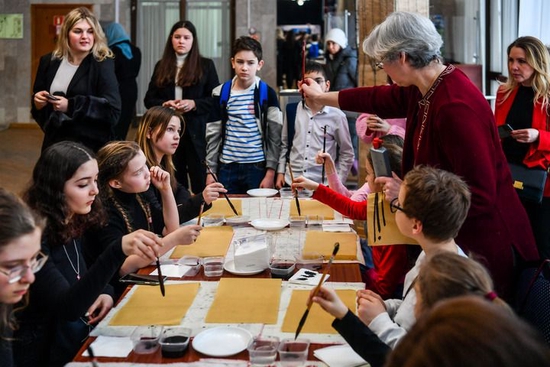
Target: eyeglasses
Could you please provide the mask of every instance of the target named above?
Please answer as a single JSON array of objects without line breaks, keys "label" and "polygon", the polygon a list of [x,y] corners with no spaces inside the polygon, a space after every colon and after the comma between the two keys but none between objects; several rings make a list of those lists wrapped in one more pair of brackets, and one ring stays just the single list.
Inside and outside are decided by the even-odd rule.
[{"label": "eyeglasses", "polygon": [[48,258],[49,257],[40,251],[36,257],[31,260],[30,266],[24,265],[17,266],[13,268],[8,271],[0,269],[0,272],[8,277],[8,283],[11,284],[18,282],[26,273],[30,269],[34,273],[38,272],[44,265]]},{"label": "eyeglasses", "polygon": [[406,212],[404,208],[399,205],[398,198],[394,198],[390,203],[390,209],[391,213],[396,213],[397,211],[401,211],[406,214]]},{"label": "eyeglasses", "polygon": [[375,65],[376,69],[380,70],[384,69],[384,65],[382,61],[378,62],[375,62]]}]

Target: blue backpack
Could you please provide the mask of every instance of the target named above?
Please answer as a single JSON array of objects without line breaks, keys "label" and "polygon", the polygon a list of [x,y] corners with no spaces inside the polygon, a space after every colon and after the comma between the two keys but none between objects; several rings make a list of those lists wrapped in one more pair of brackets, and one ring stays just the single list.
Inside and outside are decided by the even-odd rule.
[{"label": "blue backpack", "polygon": [[[265,143],[268,133],[267,117],[268,105],[268,85],[260,79],[259,86],[255,88],[254,95],[255,105],[254,103],[255,116],[260,119],[260,121],[262,128],[262,138]],[[222,120],[222,143],[219,150],[223,149],[226,130],[226,124],[228,119],[227,108],[227,104],[230,97],[232,82],[232,80],[227,80],[222,86],[220,94],[221,122]],[[267,150],[267,143],[266,148]]]}]

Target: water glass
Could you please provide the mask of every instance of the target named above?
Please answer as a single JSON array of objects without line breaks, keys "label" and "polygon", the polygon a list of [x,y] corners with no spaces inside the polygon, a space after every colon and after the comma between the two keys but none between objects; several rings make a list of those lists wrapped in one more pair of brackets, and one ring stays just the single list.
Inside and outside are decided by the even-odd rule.
[{"label": "water glass", "polygon": [[299,367],[304,365],[307,360],[310,342],[309,339],[297,339],[289,338],[287,339],[283,339],[279,345],[278,351],[279,353],[280,362],[283,367]]},{"label": "water glass", "polygon": [[221,277],[223,273],[224,257],[222,256],[216,256],[212,257],[208,257],[204,258],[203,262],[204,274],[207,277]]},{"label": "water glass", "polygon": [[277,354],[279,342],[279,337],[263,336],[255,336],[250,342],[247,348],[249,355],[251,365],[256,366],[265,366],[274,364]]},{"label": "water glass", "polygon": [[137,326],[133,333],[131,335],[131,339],[133,343],[133,351],[138,354],[151,354],[156,352],[159,348],[159,340],[163,327],[155,325],[148,326]]}]

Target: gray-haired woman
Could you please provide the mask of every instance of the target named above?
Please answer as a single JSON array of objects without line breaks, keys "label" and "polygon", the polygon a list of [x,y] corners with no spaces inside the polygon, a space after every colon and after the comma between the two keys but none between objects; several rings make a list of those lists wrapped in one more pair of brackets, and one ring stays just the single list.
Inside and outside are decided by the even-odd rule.
[{"label": "gray-haired woman", "polygon": [[[384,118],[407,118],[402,175],[407,174],[415,165],[425,164],[452,172],[462,177],[468,184],[472,193],[472,204],[465,222],[457,238],[457,243],[466,251],[475,253],[485,259],[500,294],[509,300],[513,293],[515,257],[530,261],[539,258],[527,216],[513,188],[510,174],[500,143],[491,109],[484,97],[466,75],[452,65],[446,66],[441,63],[440,51],[443,41],[430,20],[420,15],[406,12],[396,12],[389,15],[385,21],[376,27],[363,43],[363,51],[377,61],[377,66],[383,69],[395,83],[389,86],[362,87],[336,92],[322,93],[313,83],[301,86],[306,97],[346,110],[376,114]],[[383,184],[388,201],[396,197],[401,181],[398,177],[376,179]]]}]

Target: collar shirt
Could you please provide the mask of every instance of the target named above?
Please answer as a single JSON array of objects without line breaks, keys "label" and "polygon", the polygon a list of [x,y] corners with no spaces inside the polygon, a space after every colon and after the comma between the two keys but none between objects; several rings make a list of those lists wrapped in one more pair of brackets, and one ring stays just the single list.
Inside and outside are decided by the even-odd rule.
[{"label": "collar shirt", "polygon": [[[342,182],[346,181],[354,159],[354,153],[346,117],[342,111],[336,108],[325,106],[314,115],[310,108],[299,102],[296,113],[295,132],[289,158],[292,166],[294,177],[303,176],[321,184],[322,165],[316,163],[315,158],[318,152],[323,150],[324,129],[326,125],[325,151],[330,154],[335,162],[339,178]],[[291,181],[286,162],[286,154],[288,150],[287,138],[288,134],[287,120],[283,127],[281,157],[279,164],[279,172],[285,172],[285,182],[290,185]],[[326,172],[324,184],[328,182]]]}]

